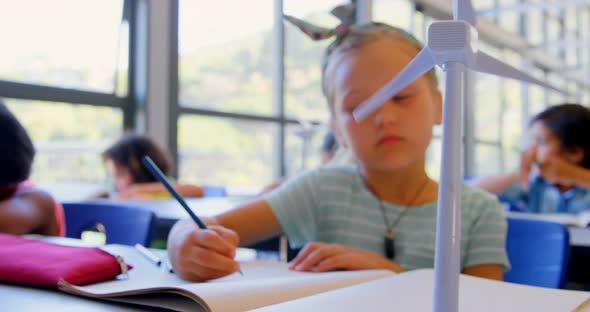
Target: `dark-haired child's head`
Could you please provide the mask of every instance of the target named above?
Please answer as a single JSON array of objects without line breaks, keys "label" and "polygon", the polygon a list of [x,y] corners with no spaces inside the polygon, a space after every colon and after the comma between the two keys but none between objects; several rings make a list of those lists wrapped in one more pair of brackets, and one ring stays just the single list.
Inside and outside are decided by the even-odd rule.
[{"label": "dark-haired child's head", "polygon": [[102,156],[108,171],[114,180],[115,186],[119,191],[123,190],[132,184],[141,183],[158,182],[142,164],[141,161],[144,156],[149,156],[165,175],[169,175],[172,168],[168,157],[164,151],[154,142],[146,136],[132,134],[125,136],[112,146],[103,152]]},{"label": "dark-haired child's head", "polygon": [[31,140],[27,132],[16,118],[0,100],[0,163],[2,167],[0,171],[0,199],[10,196],[16,189],[19,183],[29,178],[35,154],[35,150]]},{"label": "dark-haired child's head", "polygon": [[574,163],[590,170],[590,110],[582,105],[576,104],[562,104],[550,107],[533,117],[530,123],[531,127],[531,131],[536,148],[537,159],[543,160],[551,156],[557,156],[562,158],[571,163]]}]

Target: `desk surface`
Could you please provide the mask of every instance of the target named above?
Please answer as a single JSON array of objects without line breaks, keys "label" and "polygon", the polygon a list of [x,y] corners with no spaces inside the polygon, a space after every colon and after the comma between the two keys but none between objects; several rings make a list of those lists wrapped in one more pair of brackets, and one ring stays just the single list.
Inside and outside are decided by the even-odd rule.
[{"label": "desk surface", "polygon": [[558,223],[562,224],[567,227],[568,231],[570,235],[570,245],[574,247],[590,247],[590,227],[580,227],[565,223],[564,222],[570,218],[567,215],[549,214],[521,213],[519,212],[504,212],[506,217],[519,218],[532,220],[536,220],[552,222]]},{"label": "desk surface", "polygon": [[568,229],[570,236],[570,245],[577,247],[590,247],[590,228],[568,227]]},{"label": "desk surface", "polygon": [[[2,310],[11,311],[29,311],[33,312],[46,311],[76,311],[85,312],[108,311],[146,311],[146,307],[140,307],[105,301],[93,300],[67,294],[57,290],[49,289],[34,288],[25,286],[5,284],[0,284],[0,299]],[[155,309],[147,311],[157,311]]]}]

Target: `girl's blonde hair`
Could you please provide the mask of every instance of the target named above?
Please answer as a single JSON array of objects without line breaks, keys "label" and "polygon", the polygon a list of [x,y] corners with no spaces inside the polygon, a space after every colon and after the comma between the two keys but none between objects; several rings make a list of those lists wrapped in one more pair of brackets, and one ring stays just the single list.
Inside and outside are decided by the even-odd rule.
[{"label": "girl's blonde hair", "polygon": [[[334,114],[333,83],[333,74],[334,70],[337,66],[337,62],[331,62],[332,55],[362,48],[362,47],[379,40],[390,40],[397,42],[403,43],[403,49],[411,56],[417,55],[423,47],[421,43],[413,36],[405,31],[382,23],[372,23],[353,27],[344,36],[335,41],[326,49],[322,62],[322,72],[321,77],[322,91],[327,100],[331,114]],[[438,80],[434,68],[425,74],[431,83],[434,91],[438,86]]]}]

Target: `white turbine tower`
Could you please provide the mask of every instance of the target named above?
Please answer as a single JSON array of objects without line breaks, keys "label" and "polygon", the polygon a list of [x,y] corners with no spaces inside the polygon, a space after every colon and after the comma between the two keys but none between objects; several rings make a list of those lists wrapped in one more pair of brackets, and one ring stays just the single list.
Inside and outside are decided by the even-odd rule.
[{"label": "white turbine tower", "polygon": [[533,83],[562,92],[535,78],[478,50],[478,33],[475,27],[476,17],[470,0],[453,0],[453,20],[433,22],[428,28],[426,44],[423,50],[395,77],[353,111],[355,120],[360,121],[376,110],[386,101],[437,64],[445,71],[445,85],[443,115],[442,159],[437,210],[437,225],[433,311],[447,312],[458,311],[458,292],[460,268],[461,218],[461,177],[460,156],[462,132],[462,118],[464,79],[464,73],[467,68],[476,71]]}]

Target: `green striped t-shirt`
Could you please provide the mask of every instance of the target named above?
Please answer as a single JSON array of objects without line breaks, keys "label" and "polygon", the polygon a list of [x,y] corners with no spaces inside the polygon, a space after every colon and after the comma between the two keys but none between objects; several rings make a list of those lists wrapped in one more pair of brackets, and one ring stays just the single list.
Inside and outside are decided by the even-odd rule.
[{"label": "green striped t-shirt", "polygon": [[[271,207],[293,247],[300,247],[309,242],[322,242],[340,244],[370,251],[385,256],[384,239],[386,228],[378,200],[366,187],[355,165],[332,165],[317,168],[306,172],[292,179],[264,197]],[[492,195],[465,185],[462,190],[461,249],[461,269],[478,264],[501,264],[506,271],[509,265],[505,248],[506,230],[506,221],[502,214],[501,206]],[[393,261],[405,269],[432,268],[434,264],[437,206],[435,202],[409,208],[393,229],[395,236],[395,257]],[[385,202],[383,207],[390,223],[406,208]]]}]

